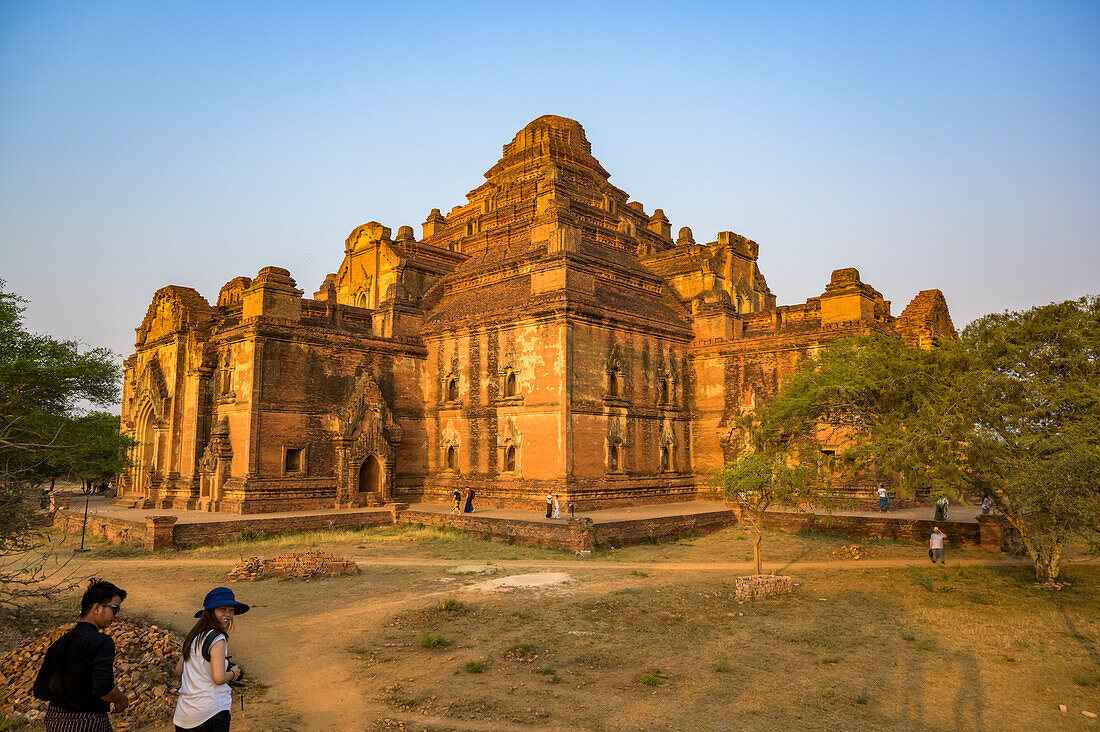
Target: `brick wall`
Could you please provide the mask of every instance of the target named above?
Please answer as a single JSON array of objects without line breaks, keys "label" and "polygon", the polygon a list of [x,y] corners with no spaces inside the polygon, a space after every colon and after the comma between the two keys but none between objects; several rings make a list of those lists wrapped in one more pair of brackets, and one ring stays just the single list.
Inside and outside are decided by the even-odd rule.
[{"label": "brick wall", "polygon": [[765,528],[789,531],[807,530],[816,533],[832,534],[856,538],[895,539],[927,542],[934,526],[938,526],[947,535],[947,544],[959,546],[982,546],[979,524],[958,522],[858,516],[820,516],[804,513],[769,511],[765,516]]},{"label": "brick wall", "polygon": [[[113,542],[140,546],[144,546],[146,538],[146,525],[144,521],[131,521],[88,514],[87,535],[102,537]],[[53,520],[53,526],[61,528],[70,534],[71,538],[79,542],[83,520],[83,513],[70,513],[63,511],[58,511]]]},{"label": "brick wall", "polygon": [[182,548],[214,544],[235,539],[246,529],[267,534],[277,534],[289,531],[313,531],[331,529],[353,529],[362,525],[383,525],[393,523],[390,511],[372,511],[366,512],[322,514],[261,519],[246,519],[184,524],[178,524],[174,527],[173,540],[176,548]]}]

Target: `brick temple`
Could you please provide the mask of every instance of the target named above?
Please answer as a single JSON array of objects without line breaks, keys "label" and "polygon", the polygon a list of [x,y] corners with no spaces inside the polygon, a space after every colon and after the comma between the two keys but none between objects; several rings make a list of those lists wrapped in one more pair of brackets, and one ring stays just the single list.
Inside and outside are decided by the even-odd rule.
[{"label": "brick temple", "polygon": [[308,298],[285,268],[265,267],[254,278],[239,276],[224,284],[213,305],[192,288],[172,285],[158,290],[137,332],[135,351],[125,362],[122,428],[137,440],[132,471],[119,482],[120,504],[244,513],[373,505],[393,501],[447,501],[455,488],[474,487],[479,505],[540,507],[548,490],[583,508],[692,499],[707,489],[707,475],[731,456],[730,423],[776,390],[798,363],[834,338],[875,331],[895,334],[916,346],[956,336],[945,300],[938,290],[922,290],[900,315],[852,268],[835,270],[821,295],[798,305],[779,306],[757,264],[759,244],[732,232],[719,232],[715,241],[697,242],[689,227],[673,232],[661,208],[650,212],[612,184],[576,120],[544,115],[520,130],[462,207],[430,211],[418,237],[410,225],[393,230],[373,221],[350,232],[339,268]]}]

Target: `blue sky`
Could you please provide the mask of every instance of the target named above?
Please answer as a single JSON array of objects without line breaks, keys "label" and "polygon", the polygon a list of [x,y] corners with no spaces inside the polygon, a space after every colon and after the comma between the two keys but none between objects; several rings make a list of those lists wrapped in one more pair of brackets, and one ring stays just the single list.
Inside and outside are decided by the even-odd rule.
[{"label": "blue sky", "polygon": [[108,347],[125,356],[154,291],[165,284],[191,285],[213,302],[222,283],[270,264],[286,267],[309,296],[340,263],[344,237],[363,221],[418,227],[432,207],[447,211],[480,183],[514,133],[541,113],[579,119],[613,183],[705,242],[730,229],[761,243],[760,266],[782,305],[822,293],[832,269],[854,265],[899,311],[922,289],[943,289],[958,327],[985,313],[1100,292],[1100,2],[934,2],[552,3],[77,3],[0,0],[0,277],[31,302],[26,316],[32,329]]}]

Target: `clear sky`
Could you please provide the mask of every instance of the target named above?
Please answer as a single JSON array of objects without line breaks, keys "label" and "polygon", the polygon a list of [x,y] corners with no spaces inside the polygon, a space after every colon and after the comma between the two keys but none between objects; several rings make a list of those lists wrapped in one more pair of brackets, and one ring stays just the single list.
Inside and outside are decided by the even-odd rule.
[{"label": "clear sky", "polygon": [[959,328],[979,315],[1100,292],[1100,2],[681,2],[654,3],[392,2],[63,2],[0,0],[0,278],[31,302],[26,318],[32,329],[131,354],[134,335],[155,290],[167,284],[191,285],[212,302],[225,281],[268,265],[286,266],[309,296],[340,263],[346,234],[365,221],[419,227],[432,207],[447,211],[478,185],[518,129],[548,112],[579,119],[613,183],[704,242],[729,229],[760,242],[760,266],[782,305],[821,294],[833,268],[853,266],[900,311],[922,289],[943,289]]}]

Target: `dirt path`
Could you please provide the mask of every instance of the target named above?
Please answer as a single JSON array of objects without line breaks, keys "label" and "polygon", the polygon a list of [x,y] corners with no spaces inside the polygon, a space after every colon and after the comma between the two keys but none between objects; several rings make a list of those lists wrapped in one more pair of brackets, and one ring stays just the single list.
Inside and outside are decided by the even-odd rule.
[{"label": "dirt path", "polygon": [[[399,711],[377,700],[381,686],[399,680],[380,678],[354,661],[349,649],[363,643],[383,620],[408,610],[420,609],[451,595],[465,596],[480,590],[472,586],[427,584],[437,582],[439,571],[475,563],[467,559],[378,558],[364,555],[350,555],[364,571],[358,582],[321,582],[290,585],[278,582],[242,583],[235,586],[238,595],[264,612],[242,617],[233,632],[235,656],[270,687],[268,707],[258,706],[240,715],[241,729],[285,729],[334,730],[365,729],[365,720],[394,719],[418,729],[511,731],[527,728],[519,725],[431,718],[408,711]],[[158,558],[91,559],[96,569],[140,588],[127,604],[184,629],[193,621],[187,611],[200,588],[222,576],[235,558],[184,559]],[[686,573],[740,575],[752,572],[752,562],[618,562],[594,559],[556,561],[523,559],[480,562],[496,570],[476,577],[485,580],[532,572],[566,572],[580,579],[585,592],[608,591],[621,585],[624,572],[643,571],[654,576]],[[927,567],[927,560],[904,558],[845,560],[770,562],[765,569],[780,573],[912,567]],[[371,571],[410,569],[401,574],[403,585],[384,594],[370,578]],[[947,566],[1027,566],[1025,559],[961,559]],[[282,724],[273,726],[263,716],[267,710],[277,710]],[[186,566],[189,581],[179,581],[180,566]]]}]

